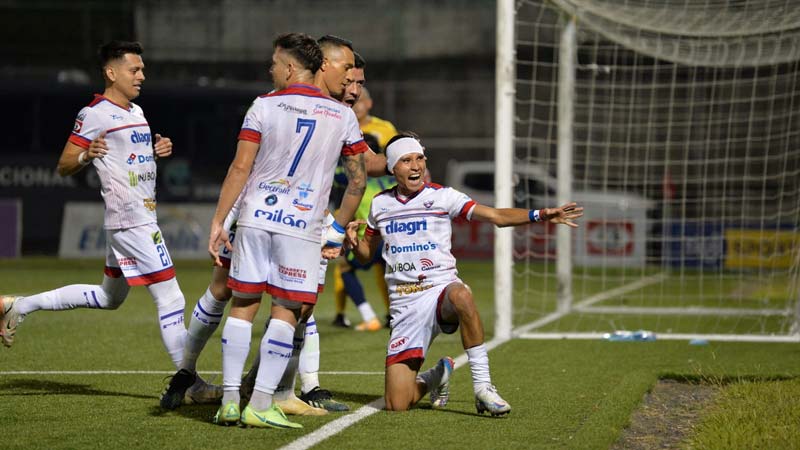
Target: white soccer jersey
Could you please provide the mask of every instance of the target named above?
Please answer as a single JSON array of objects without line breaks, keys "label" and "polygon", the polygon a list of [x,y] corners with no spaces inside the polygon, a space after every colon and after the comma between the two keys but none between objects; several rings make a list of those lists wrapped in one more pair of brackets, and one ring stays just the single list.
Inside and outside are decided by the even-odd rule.
[{"label": "white soccer jersey", "polygon": [[355,114],[346,106],[324,95],[314,85],[294,84],[285,89],[258,97],[248,111],[238,139],[258,143],[260,147],[246,185],[238,223],[241,226],[258,228],[319,243],[324,213],[327,206],[335,167],[340,156],[353,155],[367,151]]},{"label": "white soccer jersey", "polygon": [[155,198],[156,168],[150,129],[141,108],[133,103],[127,109],[96,93],[94,100],[80,111],[76,119],[69,142],[87,150],[91,142],[105,130],[105,138],[109,151],[103,158],[94,159],[92,163],[96,169],[101,182],[101,194],[105,203],[104,229],[132,228],[137,226],[156,222],[156,202]]},{"label": "white soccer jersey", "polygon": [[457,280],[456,260],[451,253],[452,220],[458,216],[468,220],[476,203],[468,196],[454,189],[427,182],[423,188],[410,198],[403,199],[397,195],[397,187],[383,191],[373,198],[366,233],[373,235],[379,234],[383,240],[382,254],[386,263],[385,278],[389,289],[391,305],[403,304],[405,300],[412,301],[416,293]]}]

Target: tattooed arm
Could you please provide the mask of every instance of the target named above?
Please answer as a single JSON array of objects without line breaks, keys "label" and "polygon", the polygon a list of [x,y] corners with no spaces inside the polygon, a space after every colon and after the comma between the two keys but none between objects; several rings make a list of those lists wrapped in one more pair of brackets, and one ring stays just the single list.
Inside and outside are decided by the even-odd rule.
[{"label": "tattooed arm", "polygon": [[338,211],[335,214],[335,221],[343,227],[347,225],[353,218],[362,198],[366,188],[366,168],[365,166],[364,153],[343,157],[343,164],[348,181],[345,192]]}]

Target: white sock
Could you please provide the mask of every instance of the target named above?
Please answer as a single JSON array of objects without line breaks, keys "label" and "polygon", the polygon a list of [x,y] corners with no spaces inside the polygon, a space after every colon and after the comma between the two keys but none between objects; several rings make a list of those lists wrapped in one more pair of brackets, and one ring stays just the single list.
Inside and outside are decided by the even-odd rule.
[{"label": "white sock", "polygon": [[111,278],[105,275],[102,285],[74,284],[31,296],[23,297],[15,306],[21,315],[25,315],[38,310],[49,310],[54,311],[78,308],[107,309],[117,309],[124,301],[130,289],[125,278]]},{"label": "white sock", "polygon": [[480,344],[480,345],[466,349],[473,381],[473,387],[476,394],[486,386],[491,384],[488,355],[486,348],[484,344]]},{"label": "white sock", "polygon": [[260,349],[261,361],[256,379],[255,388],[250,403],[251,407],[259,411],[265,410],[271,406],[273,395],[286,369],[293,350],[293,338],[295,327],[288,323],[279,319],[272,318],[265,334],[262,339]]},{"label": "white sock", "polygon": [[185,300],[176,279],[172,278],[166,281],[155,283],[147,286],[148,290],[152,296],[156,305],[159,319],[159,325],[163,344],[176,367],[179,368],[183,358],[183,350],[187,331],[184,325]]},{"label": "white sock", "polygon": [[223,405],[230,401],[239,402],[239,389],[241,382],[241,378],[245,363],[250,350],[250,346],[252,327],[252,323],[238,318],[229,317],[224,324],[222,335],[222,353],[223,387],[224,392],[222,403]]},{"label": "white sock", "polygon": [[376,318],[376,315],[370,304],[367,302],[365,302],[358,306],[359,311],[361,314],[364,322],[368,322]]},{"label": "white sock", "polygon": [[279,400],[286,400],[293,397],[296,397],[294,393],[296,376],[298,370],[300,355],[304,346],[304,335],[306,327],[306,323],[300,322],[295,328],[293,338],[293,347],[292,354],[282,377],[277,387],[274,395],[274,399]]},{"label": "white sock", "polygon": [[188,327],[184,350],[183,361],[181,367],[196,372],[196,362],[201,352],[210,338],[218,327],[222,319],[225,307],[229,300],[220,301],[214,298],[208,288],[203,296],[199,299],[192,313]]},{"label": "white sock", "polygon": [[298,368],[301,384],[301,393],[307,393],[320,385],[318,376],[320,359],[320,340],[314,316],[311,315],[306,326],[304,336],[305,341],[299,356],[299,368]]}]

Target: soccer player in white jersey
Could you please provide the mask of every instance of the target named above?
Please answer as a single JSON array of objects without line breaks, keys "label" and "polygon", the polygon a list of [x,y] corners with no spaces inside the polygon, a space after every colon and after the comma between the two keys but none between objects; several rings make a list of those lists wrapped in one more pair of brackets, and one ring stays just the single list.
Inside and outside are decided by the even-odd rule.
[{"label": "soccer player in white jersey", "polygon": [[442,407],[447,403],[449,392],[448,380],[453,368],[453,360],[445,356],[430,370],[419,373],[430,344],[438,333],[454,333],[460,324],[462,344],[468,356],[471,370],[477,411],[500,415],[509,413],[512,407],[500,397],[491,382],[487,351],[484,345],[484,331],[471,291],[458,277],[455,260],[450,251],[452,228],[451,221],[457,217],[492,223],[499,227],[522,225],[541,220],[577,228],[573,220],[581,216],[583,208],[571,203],[558,208],[545,208],[538,210],[511,208],[498,209],[478,204],[464,194],[454,189],[422,181],[426,166],[424,149],[415,134],[406,132],[392,138],[386,148],[388,166],[396,177],[397,186],[382,192],[373,198],[364,239],[358,240],[358,220],[347,225],[347,239],[361,261],[369,261],[383,239],[382,251],[386,262],[386,279],[390,292],[391,335],[387,350],[385,384],[386,410],[406,411],[430,391],[433,407]]},{"label": "soccer player in white jersey", "polygon": [[[180,369],[172,378],[161,399],[162,408],[171,410],[180,406],[184,393],[194,382],[196,375],[196,362],[202,350],[221,322],[225,308],[232,294],[227,282],[232,252],[221,245],[220,254],[221,266],[213,266],[212,280],[207,290],[198,301],[191,315],[185,344],[184,359]],[[295,337],[295,342],[302,347],[299,355],[294,354],[289,365],[290,372],[286,378],[290,379],[296,370],[300,372],[302,400],[317,408],[310,408],[299,403],[293,393],[293,382],[279,388],[285,390],[278,395],[286,397],[277,402],[286,414],[317,415],[321,413],[318,408],[336,412],[349,410],[349,406],[334,399],[330,391],[321,388],[318,376],[320,348],[315,318],[310,310],[308,317],[302,317],[302,326],[296,327],[296,334],[304,333]],[[355,66],[351,41],[328,35],[318,39],[323,56],[323,63],[315,75],[314,83],[323,93],[341,101],[358,80],[350,80],[350,69]],[[386,171],[385,155],[376,155],[372,150],[364,153],[368,175],[375,177],[384,175]],[[249,397],[258,367],[258,355],[254,364],[243,383],[241,391],[244,398]],[[235,222],[238,217],[238,200],[224,224],[232,243],[235,238]],[[323,259],[320,263],[320,293],[323,286],[328,261]],[[347,104],[352,107],[357,97]]]},{"label": "soccer player in white jersey", "polygon": [[[39,310],[63,310],[76,308],[117,309],[125,299],[131,286],[146,286],[156,304],[162,341],[171,359],[176,366],[181,362],[186,330],[183,323],[184,301],[167,247],[156,220],[156,159],[171,156],[172,144],[169,138],[152,133],[141,108],[132,102],[139,94],[145,79],[141,45],[135,42],[112,41],[100,48],[100,60],[105,81],[105,91],[79,112],[72,131],[58,162],[58,171],[62,176],[71,175],[90,165],[95,167],[101,182],[101,194],[105,203],[104,226],[107,240],[106,261],[102,285],[77,284],[25,297],[2,297],[2,342],[9,348],[13,343],[17,326],[26,315]],[[216,401],[222,392],[211,393],[211,398],[201,398],[208,387],[200,380],[189,391],[201,401]]]},{"label": "soccer player in white jersey", "polygon": [[[236,154],[222,187],[209,238],[209,252],[219,266],[218,246],[228,239],[222,223],[244,188],[228,285],[233,291],[231,311],[223,329],[223,403],[214,419],[217,424],[232,424],[240,421],[244,425],[260,427],[301,428],[300,424],[290,422],[272,399],[293,350],[293,338],[300,314],[316,302],[323,214],[326,207],[335,165],[340,156],[344,157],[350,181],[339,211],[327,234],[323,255],[329,258],[338,256],[344,236],[343,224],[351,220],[363,194],[366,176],[363,153],[368,150],[362,139],[354,113],[339,102],[322,94],[319,88],[311,84],[322,62],[322,54],[315,40],[304,34],[289,33],[274,40],[271,72],[276,92],[257,98],[246,115],[240,134]],[[250,348],[252,324],[264,291],[272,295],[271,319],[260,346],[261,364],[256,377],[255,388],[247,406],[239,413],[239,390],[242,371]]]}]

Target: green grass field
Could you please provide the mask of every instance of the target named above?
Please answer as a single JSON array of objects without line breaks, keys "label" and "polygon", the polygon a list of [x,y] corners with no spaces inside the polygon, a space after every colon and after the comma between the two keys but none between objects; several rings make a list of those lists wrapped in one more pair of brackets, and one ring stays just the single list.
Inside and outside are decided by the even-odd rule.
[{"label": "green grass field", "polygon": [[[733,404],[749,397],[770,398],[764,391],[740,386],[754,386],[797,399],[797,378],[800,373],[800,348],[795,344],[714,343],[706,346],[690,346],[687,342],[615,343],[600,341],[548,341],[514,340],[490,351],[493,381],[514,409],[507,418],[492,418],[475,414],[469,368],[460,366],[454,374],[451,400],[446,410],[431,410],[427,399],[409,413],[378,412],[319,443],[315,448],[331,449],[354,448],[452,449],[477,448],[606,449],[616,441],[646,392],[662,377],[712,380],[745,392],[727,390],[722,405]],[[296,419],[306,427],[302,430],[264,430],[216,427],[211,422],[215,406],[184,406],[173,412],[161,412],[157,400],[172,366],[160,343],[153,302],[144,288],[133,288],[125,304],[117,311],[80,310],[32,313],[20,327],[13,349],[0,348],[0,419],[4,448],[169,448],[279,448],[339,418],[344,414]],[[387,331],[366,334],[332,327],[333,305],[331,289],[321,295],[316,314],[322,345],[321,382],[355,410],[381,397]],[[0,260],[0,290],[4,293],[34,293],[73,283],[96,283],[102,278],[101,261],[65,261],[53,259]],[[747,441],[726,439],[742,428],[731,424],[730,416],[717,418],[730,408],[721,405],[694,440],[694,448],[708,448],[706,437],[729,448],[797,448],[796,425],[781,432],[789,438],[778,441],[766,441],[784,422],[755,426],[745,434]],[[460,263],[461,277],[473,287],[488,333],[492,333],[493,319],[491,267],[488,263]],[[176,261],[178,277],[190,310],[210,279],[210,263]],[[440,336],[432,347],[426,367],[445,354],[457,356],[463,353],[457,336]],[[210,342],[198,365],[201,373],[221,371],[219,335]],[[363,277],[369,298],[379,315],[384,311],[370,277]],[[782,402],[774,414],[798,418],[798,403]],[[770,417],[770,403],[758,405],[759,417]],[[260,335],[265,311],[260,312],[253,343]],[[358,317],[355,307],[347,305],[351,321]],[[746,401],[734,411],[748,412],[750,404]],[[112,371],[151,371],[159,373],[108,373]],[[742,413],[744,422],[754,423],[754,418]],[[789,379],[783,384],[758,381]]]}]

